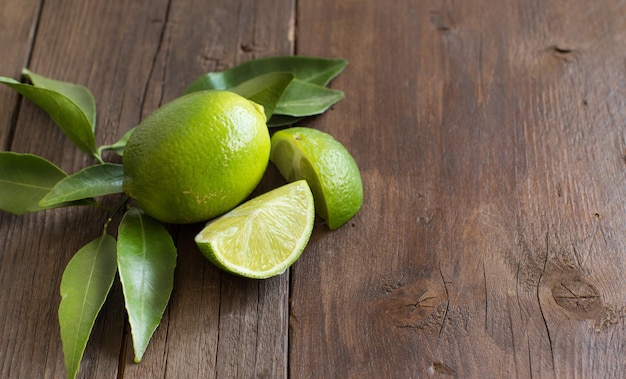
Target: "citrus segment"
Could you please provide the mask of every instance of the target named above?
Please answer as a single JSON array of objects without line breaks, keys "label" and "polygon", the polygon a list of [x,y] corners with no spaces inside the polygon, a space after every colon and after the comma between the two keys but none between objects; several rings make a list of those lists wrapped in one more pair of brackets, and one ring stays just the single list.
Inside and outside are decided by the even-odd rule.
[{"label": "citrus segment", "polygon": [[123,190],[148,214],[161,221],[172,223],[190,223],[208,220],[232,209],[247,197],[259,183],[268,164],[270,148],[270,139],[262,107],[236,94],[225,91],[200,91],[183,96],[164,105],[143,120],[130,137],[126,145],[123,158],[124,174]]},{"label": "citrus segment", "polygon": [[271,139],[271,153],[270,158],[287,181],[291,181],[304,179],[309,183],[315,199],[316,212],[325,220],[331,230],[337,229],[351,219],[360,210],[363,200],[363,190],[361,176],[355,160],[344,146],[330,135],[319,130],[303,127],[293,127],[276,132]]},{"label": "citrus segment", "polygon": [[313,227],[315,214],[313,196],[306,181],[296,181],[270,191],[248,201],[209,223],[195,238],[195,242],[203,254],[215,265],[229,272],[245,277],[261,279],[281,274],[298,259],[309,240]]}]

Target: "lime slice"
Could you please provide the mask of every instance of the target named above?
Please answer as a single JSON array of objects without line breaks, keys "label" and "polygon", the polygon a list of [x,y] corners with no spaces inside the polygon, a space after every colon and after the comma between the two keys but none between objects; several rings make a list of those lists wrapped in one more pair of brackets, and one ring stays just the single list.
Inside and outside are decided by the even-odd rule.
[{"label": "lime slice", "polygon": [[282,186],[248,201],[209,223],[195,238],[195,242],[204,255],[215,265],[229,272],[245,277],[263,279],[281,274],[298,259],[309,240],[313,227],[315,214],[313,196],[306,181],[296,181]]},{"label": "lime slice", "polygon": [[360,173],[355,160],[344,146],[330,135],[317,129],[302,127],[293,127],[276,132],[271,139],[271,148],[270,159],[288,182],[304,179],[309,183],[314,196],[316,212],[325,220],[331,230],[339,228],[351,219],[360,210],[363,200],[363,188]]}]

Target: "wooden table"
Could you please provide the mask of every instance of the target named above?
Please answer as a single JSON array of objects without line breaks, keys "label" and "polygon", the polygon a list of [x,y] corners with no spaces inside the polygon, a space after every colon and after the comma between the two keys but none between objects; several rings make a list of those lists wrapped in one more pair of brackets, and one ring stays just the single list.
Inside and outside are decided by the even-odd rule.
[{"label": "wooden table", "polygon": [[[180,251],[171,301],[140,365],[132,363],[132,347],[119,284],[115,284],[92,333],[79,376],[85,378],[227,378],[278,377],[353,378],[485,377],[608,378],[626,374],[626,1],[350,0],[173,0],[135,1],[3,0],[0,6],[0,74],[18,79],[23,66],[43,75],[86,85],[94,94],[98,105],[97,136],[99,144],[112,143],[159,105],[174,98],[197,76],[259,57],[279,55],[309,55],[349,59],[350,65],[331,85],[345,92],[346,98],[323,116],[305,120],[305,125],[330,132],[352,152],[361,169],[366,194],[362,211],[347,225],[332,233],[319,219],[303,257],[284,275],[265,281],[245,280],[219,271],[204,259],[191,240],[202,225],[170,227]],[[62,271],[74,252],[99,235],[106,215],[96,209],[67,208],[20,216],[0,213],[0,378],[61,378],[65,373],[56,314],[60,298],[58,291]],[[37,107],[3,85],[0,89],[0,139],[4,150],[42,155],[70,173],[91,164]],[[267,188],[282,183],[272,172],[261,184]]]}]

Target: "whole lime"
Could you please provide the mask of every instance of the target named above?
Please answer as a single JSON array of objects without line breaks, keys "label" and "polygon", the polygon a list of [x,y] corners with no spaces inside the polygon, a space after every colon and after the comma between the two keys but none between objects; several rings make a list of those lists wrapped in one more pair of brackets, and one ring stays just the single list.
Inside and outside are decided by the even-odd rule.
[{"label": "whole lime", "polygon": [[123,189],[147,214],[161,221],[171,223],[191,223],[208,220],[229,211],[243,201],[259,183],[268,165],[270,150],[270,139],[263,107],[231,92],[225,91],[201,91],[185,95],[162,106],[143,120],[136,128],[127,142],[123,157],[124,176]]}]

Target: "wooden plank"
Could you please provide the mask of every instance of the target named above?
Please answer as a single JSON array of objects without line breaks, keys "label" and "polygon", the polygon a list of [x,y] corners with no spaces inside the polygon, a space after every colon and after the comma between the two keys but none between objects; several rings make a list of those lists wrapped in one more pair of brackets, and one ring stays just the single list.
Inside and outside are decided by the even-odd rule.
[{"label": "wooden plank", "polygon": [[[157,331],[141,365],[132,364],[132,346],[127,336],[126,356],[123,361],[123,371],[126,378],[141,378],[159,376],[178,378],[183,377],[287,377],[287,351],[289,274],[265,281],[253,281],[222,273],[204,259],[193,242],[193,238],[203,225],[177,228],[179,257],[173,296],[166,317]],[[225,69],[257,57],[293,54],[292,29],[295,3],[291,0],[273,1],[214,1],[210,3],[194,0],[180,0],[171,2],[163,27],[160,50],[156,56],[147,89],[143,110],[146,115],[159,105],[180,95],[186,86],[202,73]],[[263,191],[276,186],[280,179],[270,172],[257,191]]]},{"label": "wooden plank", "polygon": [[538,2],[450,1],[345,2],[301,2],[298,6],[297,54],[346,57],[352,64],[332,85],[346,92],[346,100],[310,125],[330,132],[346,145],[361,166],[366,198],[361,213],[348,225],[331,233],[318,224],[308,250],[292,269],[290,371],[292,377],[425,377],[429,375],[463,377],[602,377],[625,371],[626,361],[622,356],[626,332],[624,275],[626,239],[625,76],[623,53],[626,44],[625,1],[597,1],[592,5],[555,0]]},{"label": "wooden plank", "polygon": [[[81,377],[381,377],[455,376],[460,377],[607,377],[626,370],[624,284],[626,140],[624,96],[625,2],[604,0],[588,5],[555,0],[540,2],[441,1],[347,2],[299,2],[297,54],[348,58],[352,64],[332,85],[346,92],[347,98],[324,116],[306,122],[334,135],[350,149],[362,168],[366,197],[363,210],[349,225],[331,233],[318,221],[310,246],[289,275],[266,281],[248,281],[219,272],[204,260],[190,240],[202,225],[174,228],[180,253],[174,294],[164,320],[140,365],[132,364],[132,347],[124,322],[123,301],[117,284],[93,332],[82,367]],[[23,64],[42,74],[87,85],[98,101],[98,142],[110,143],[163,102],[173,99],[197,75],[263,55],[286,54],[293,52],[294,2],[196,2],[179,0],[151,2],[45,2],[36,28],[39,2],[7,1],[0,10],[0,46],[16,47],[2,61],[0,74],[17,77]],[[106,216],[93,209],[68,209],[23,216],[0,215],[0,288],[0,377],[64,377],[64,369],[56,318],[61,272],[74,251],[98,235]],[[16,126],[15,135],[0,126],[0,140],[14,151],[40,153],[72,173],[90,163],[35,106],[0,87],[0,121]],[[271,169],[259,191],[281,182]],[[5,27],[16,31],[15,37],[5,34]]]},{"label": "wooden plank", "polygon": [[[45,3],[37,28],[30,68],[40,74],[85,85],[93,92],[98,106],[97,135],[99,144],[111,143],[159,105],[178,96],[191,81],[204,72],[223,69],[256,57],[293,53],[294,1],[216,1],[211,3],[181,0],[150,2],[98,1]],[[201,225],[172,228],[179,250],[175,289],[161,327],[157,331],[140,365],[132,364],[132,345],[125,319],[120,287],[116,284],[90,339],[80,373],[80,377],[285,377],[287,373],[287,351],[289,274],[267,281],[244,280],[221,273],[203,258],[191,240]],[[5,289],[2,298],[2,377],[62,377],[65,373],[56,317],[59,299],[58,288],[63,269],[75,251],[98,235],[107,216],[102,212],[86,209],[63,209],[23,216],[2,215],[0,234],[4,242],[1,256],[0,284]],[[38,153],[71,173],[93,162],[75,149],[44,113],[28,101],[23,101],[10,147],[15,151]],[[275,172],[269,172],[258,191],[274,187],[281,180]],[[2,101],[2,107],[13,110],[15,99]],[[19,45],[27,51],[32,43],[23,40]],[[23,63],[15,61],[17,74]],[[109,230],[115,234],[115,223]],[[112,155],[106,158],[120,161]]]},{"label": "wooden plank", "polygon": [[[32,45],[33,35],[36,27],[42,0],[30,0],[26,1],[12,0],[5,0],[0,8],[0,49],[4,51],[0,66],[0,76],[19,78],[22,69],[28,62]],[[3,85],[0,89],[0,139],[3,150],[8,148],[15,119],[17,115],[18,97],[15,92]]]},{"label": "wooden plank", "polygon": [[[165,2],[139,5],[125,2],[74,1],[57,1],[44,4],[34,40],[29,68],[40,74],[85,85],[93,92],[98,106],[97,135],[99,144],[111,143],[139,120],[142,97],[150,66],[159,42],[158,18],[165,12]],[[80,208],[57,210],[22,216],[2,215],[0,234],[3,241],[0,282],[3,289],[0,323],[2,327],[2,377],[65,377],[65,371],[56,315],[60,298],[58,291],[62,272],[69,259],[80,247],[100,235],[107,215],[100,211]],[[35,153],[53,161],[70,173],[93,162],[73,147],[48,116],[27,100],[23,100],[19,109],[15,134],[10,146],[13,151]],[[94,328],[81,367],[80,377],[117,377],[125,316],[119,286],[115,286],[112,294]],[[30,48],[28,41],[22,41],[26,48]],[[26,11],[25,3],[21,2],[20,7]]]}]

